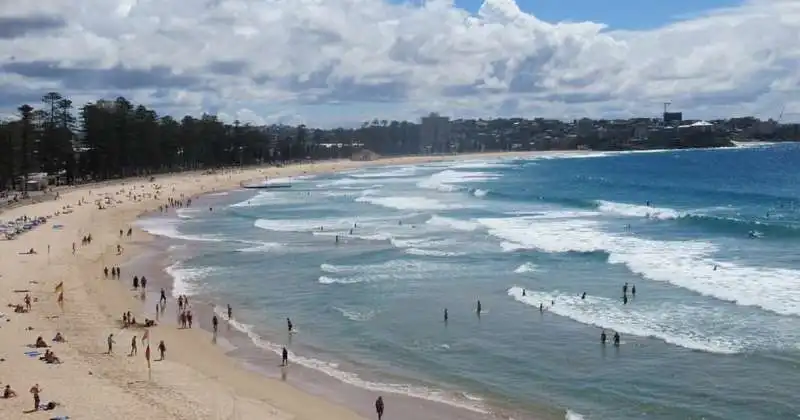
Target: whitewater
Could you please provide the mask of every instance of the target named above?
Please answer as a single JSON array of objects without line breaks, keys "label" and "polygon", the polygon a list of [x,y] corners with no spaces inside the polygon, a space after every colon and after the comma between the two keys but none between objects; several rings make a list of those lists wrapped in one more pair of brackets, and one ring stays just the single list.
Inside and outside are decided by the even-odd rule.
[{"label": "whitewater", "polygon": [[[401,394],[487,415],[504,415],[519,419],[544,411],[562,418],[613,419],[656,418],[760,419],[796,417],[800,406],[790,391],[799,377],[791,372],[800,357],[800,260],[787,252],[800,241],[798,145],[785,144],[751,148],[640,153],[584,153],[576,155],[466,161],[370,168],[331,175],[293,179],[291,189],[265,192],[235,191],[204,198],[214,206],[215,212],[184,210],[175,215],[144,218],[139,226],[174,245],[187,244],[165,270],[175,281],[174,293],[193,295],[220,308],[231,301],[242,315],[231,324],[250,341],[254,350],[276,355],[286,343],[280,334],[287,316],[302,330],[289,344],[293,361],[333,379],[374,392]],[[621,347],[603,346],[598,339],[602,330],[622,335]],[[623,303],[622,286],[637,286],[637,296]],[[484,308],[479,318],[474,311],[478,299]]]}]

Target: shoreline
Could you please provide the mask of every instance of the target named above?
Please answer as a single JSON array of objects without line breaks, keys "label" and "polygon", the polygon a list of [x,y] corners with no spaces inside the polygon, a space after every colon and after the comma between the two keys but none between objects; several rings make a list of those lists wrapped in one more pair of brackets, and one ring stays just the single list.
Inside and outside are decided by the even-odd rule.
[{"label": "shoreline", "polygon": [[[155,183],[139,178],[82,186],[62,192],[60,200],[37,203],[6,210],[0,216],[4,221],[25,215],[36,216],[54,215],[70,204],[72,212],[53,217],[48,223],[11,241],[0,241],[0,274],[3,286],[0,297],[8,303],[21,303],[22,296],[13,290],[29,290],[34,300],[32,312],[19,314],[6,307],[0,330],[0,356],[4,357],[2,383],[11,385],[20,397],[0,402],[0,418],[16,418],[33,404],[26,388],[36,383],[42,387],[42,401],[57,401],[60,405],[53,411],[31,414],[29,418],[48,418],[58,415],[87,419],[105,419],[111,414],[129,419],[237,418],[356,420],[364,417],[341,405],[299,390],[292,386],[246,370],[218,346],[209,346],[205,333],[198,331],[178,331],[164,324],[150,329],[152,344],[162,340],[167,343],[167,361],[153,363],[152,379],[148,379],[147,365],[141,353],[135,358],[126,355],[132,330],[120,330],[118,322],[120,312],[138,309],[137,301],[123,282],[102,279],[103,266],[120,265],[135,256],[136,247],[117,237],[118,230],[132,225],[139,216],[158,207],[166,197],[190,197],[235,189],[243,182],[265,177],[288,177],[368,167],[502,157],[510,158],[554,153],[521,152],[415,157],[364,162],[329,161],[278,168],[253,168],[212,174],[186,173],[157,176]],[[59,331],[66,337],[67,343],[53,343],[53,349],[64,364],[49,365],[22,354],[21,349],[40,335],[47,339]],[[117,349],[113,355],[105,354],[105,341],[109,332],[115,335]],[[74,256],[71,251],[71,243],[88,234],[94,238],[91,244],[78,247]],[[93,202],[101,196],[109,197],[113,203],[105,210],[98,210]],[[64,306],[60,310],[54,288],[63,281]],[[158,200],[154,199],[154,183],[164,187]],[[22,256],[18,253],[34,247],[39,254]],[[121,242],[126,249],[123,255],[116,255],[116,245]],[[136,228],[135,241],[145,234]],[[122,272],[122,279],[130,278],[130,273]]]}]

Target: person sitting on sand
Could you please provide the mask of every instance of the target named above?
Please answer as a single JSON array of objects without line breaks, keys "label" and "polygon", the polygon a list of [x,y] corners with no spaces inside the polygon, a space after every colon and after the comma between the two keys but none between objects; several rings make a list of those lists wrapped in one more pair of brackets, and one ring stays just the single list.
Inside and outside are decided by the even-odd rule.
[{"label": "person sitting on sand", "polygon": [[42,336],[38,336],[35,342],[35,347],[38,348],[45,348],[49,347],[45,341],[43,340]]},{"label": "person sitting on sand", "polygon": [[16,397],[17,393],[9,386],[11,385],[6,385],[3,392],[3,398],[7,399]]},{"label": "person sitting on sand", "polygon": [[63,336],[60,332],[57,332],[55,336],[52,341],[61,343],[66,342],[66,341]]},{"label": "person sitting on sand", "polygon": [[61,363],[60,359],[56,356],[54,352],[53,352],[48,349],[42,358],[40,356],[40,360],[44,361],[49,364],[59,364]]}]

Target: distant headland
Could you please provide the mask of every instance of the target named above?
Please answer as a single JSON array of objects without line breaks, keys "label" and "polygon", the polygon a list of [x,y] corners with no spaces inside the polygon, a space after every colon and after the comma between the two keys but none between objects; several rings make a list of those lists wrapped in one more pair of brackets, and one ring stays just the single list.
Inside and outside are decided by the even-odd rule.
[{"label": "distant headland", "polygon": [[800,125],[748,117],[709,121],[685,120],[680,112],[664,112],[663,118],[602,119],[596,120],[585,118],[569,121],[539,118],[452,119],[432,113],[418,122],[377,120],[363,123],[359,128],[320,129],[311,127],[282,125],[256,126],[239,122],[225,123],[213,115],[185,116],[178,120],[121,97],[111,100],[99,100],[76,108],[71,100],[56,92],[44,94],[39,109],[27,104],[18,108],[18,118],[0,123],[0,191],[8,189],[26,190],[42,188],[42,177],[52,178],[45,183],[67,184],[173,171],[269,163],[278,164],[308,159],[352,158],[362,160],[385,156],[443,153],[464,153],[535,150],[631,150],[724,147],[733,147],[735,141],[795,141],[800,139]]}]

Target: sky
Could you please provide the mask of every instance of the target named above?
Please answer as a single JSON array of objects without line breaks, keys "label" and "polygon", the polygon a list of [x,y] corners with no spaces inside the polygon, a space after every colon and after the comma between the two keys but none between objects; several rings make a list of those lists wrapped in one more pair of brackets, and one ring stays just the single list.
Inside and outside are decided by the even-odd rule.
[{"label": "sky", "polygon": [[22,102],[37,105],[43,93],[54,90],[70,97],[76,105],[120,95],[175,117],[213,113],[225,120],[249,123],[302,123],[315,127],[352,126],[371,119],[415,120],[431,111],[456,118],[541,117],[561,119],[655,117],[663,110],[662,102],[671,102],[671,110],[684,112],[685,118],[706,119],[752,115],[765,119],[783,115],[783,122],[800,121],[800,0],[387,0],[78,0],[39,0],[35,2],[0,2],[0,116],[11,116]]}]

